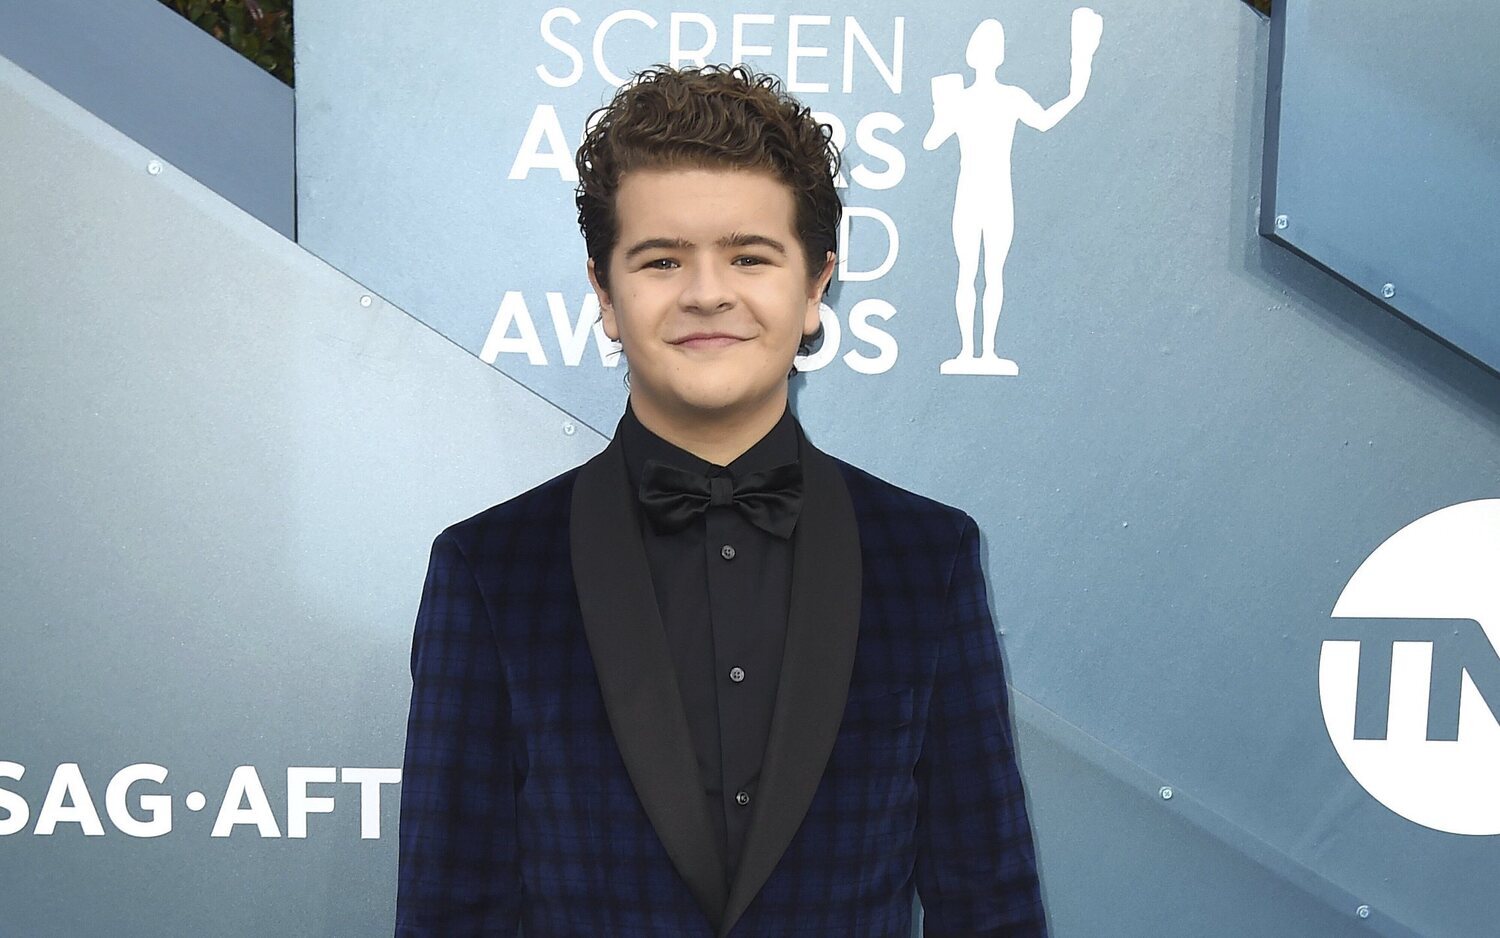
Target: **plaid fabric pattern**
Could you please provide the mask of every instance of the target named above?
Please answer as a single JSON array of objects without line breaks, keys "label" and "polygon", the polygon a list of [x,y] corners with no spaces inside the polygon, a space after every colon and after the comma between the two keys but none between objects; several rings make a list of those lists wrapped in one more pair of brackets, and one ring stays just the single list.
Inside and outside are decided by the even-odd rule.
[{"label": "plaid fabric pattern", "polygon": [[[572,576],[568,530],[573,470],[444,530],[434,542],[415,627],[412,655],[413,688],[401,792],[397,936],[514,936],[521,924],[527,938],[622,936],[713,936],[714,929],[675,870],[637,798],[612,735],[586,639]],[[988,611],[976,524],[970,516],[835,459],[850,491],[859,527],[864,572],[860,632],[843,724],[807,815],[781,860],[730,936],[908,937],[913,889],[920,893],[929,937],[1045,935],[1031,835],[1015,762],[998,638]]]}]

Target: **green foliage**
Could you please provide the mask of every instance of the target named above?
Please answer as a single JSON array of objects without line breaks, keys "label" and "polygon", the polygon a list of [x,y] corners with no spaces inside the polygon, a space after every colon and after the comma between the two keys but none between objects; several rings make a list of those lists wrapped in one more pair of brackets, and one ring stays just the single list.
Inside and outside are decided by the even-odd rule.
[{"label": "green foliage", "polygon": [[294,85],[293,62],[292,0],[159,0],[164,4],[266,70],[289,86]]}]

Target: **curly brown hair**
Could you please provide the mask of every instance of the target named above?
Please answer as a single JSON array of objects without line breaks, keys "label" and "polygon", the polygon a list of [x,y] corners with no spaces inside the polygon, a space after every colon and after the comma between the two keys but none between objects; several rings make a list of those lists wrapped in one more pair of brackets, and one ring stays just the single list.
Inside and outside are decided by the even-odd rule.
[{"label": "curly brown hair", "polygon": [[[620,233],[614,202],[622,177],[630,170],[672,168],[734,168],[768,171],[792,190],[795,207],[794,224],[806,258],[809,282],[822,270],[827,252],[835,251],[843,207],[833,181],[841,160],[832,140],[832,128],[814,119],[810,109],[785,92],[776,75],[755,72],[743,65],[675,69],[660,63],[638,73],[616,92],[611,101],[591,114],[575,160],[580,180],[575,193],[580,227],[600,285],[608,289],[609,259]],[[804,340],[802,351],[823,332]]]}]

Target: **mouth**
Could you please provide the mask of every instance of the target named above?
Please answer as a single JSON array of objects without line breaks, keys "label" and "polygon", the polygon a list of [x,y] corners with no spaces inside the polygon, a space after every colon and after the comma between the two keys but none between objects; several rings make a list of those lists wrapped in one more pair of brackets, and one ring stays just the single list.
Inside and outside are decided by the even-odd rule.
[{"label": "mouth", "polygon": [[710,334],[695,334],[671,343],[679,347],[698,349],[723,347],[738,343],[744,340],[736,336],[718,333]]}]

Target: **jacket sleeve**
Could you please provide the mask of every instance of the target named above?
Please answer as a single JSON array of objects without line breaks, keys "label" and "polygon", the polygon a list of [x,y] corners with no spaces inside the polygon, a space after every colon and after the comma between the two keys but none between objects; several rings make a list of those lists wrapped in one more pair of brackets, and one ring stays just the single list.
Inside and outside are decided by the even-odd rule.
[{"label": "jacket sleeve", "polygon": [[414,629],[411,664],[413,684],[402,775],[395,935],[401,938],[424,936],[514,936],[517,932],[522,890],[517,862],[516,819],[508,690],[491,623],[472,568],[447,531],[435,538]]},{"label": "jacket sleeve", "polygon": [[915,768],[919,790],[915,874],[924,917],[923,934],[932,938],[1046,935],[1030,825],[1015,757],[999,641],[989,611],[981,563],[978,525],[965,512],[947,594],[940,651],[923,748]]}]

